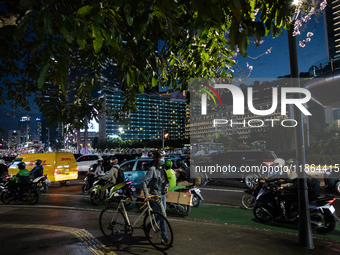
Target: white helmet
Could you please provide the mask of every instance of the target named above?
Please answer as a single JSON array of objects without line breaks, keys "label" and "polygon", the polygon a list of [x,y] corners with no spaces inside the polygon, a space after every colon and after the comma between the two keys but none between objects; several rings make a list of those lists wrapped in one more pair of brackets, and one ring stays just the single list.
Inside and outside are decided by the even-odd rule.
[{"label": "white helmet", "polygon": [[0,159],[0,164],[5,164],[5,160],[4,159]]}]

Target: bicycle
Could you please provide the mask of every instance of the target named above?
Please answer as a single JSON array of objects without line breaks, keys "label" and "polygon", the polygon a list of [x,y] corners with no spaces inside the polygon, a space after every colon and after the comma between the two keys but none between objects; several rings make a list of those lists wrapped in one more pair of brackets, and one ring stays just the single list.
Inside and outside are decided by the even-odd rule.
[{"label": "bicycle", "polygon": [[[149,200],[145,200],[144,202],[140,202],[134,201],[136,203],[141,203],[145,204],[139,209],[145,208],[131,226],[129,218],[124,205],[126,202],[131,203],[131,200],[121,200],[118,206],[110,206],[103,209],[100,215],[99,220],[100,228],[102,233],[109,241],[114,242],[119,242],[128,235],[132,235],[134,229],[143,229],[147,239],[150,243],[154,247],[159,250],[164,251],[168,249],[172,246],[173,242],[173,232],[171,227],[168,221],[161,213],[152,210]],[[161,223],[162,219],[165,223],[165,224],[168,240],[169,238],[169,244],[165,246],[161,233]],[[138,227],[136,227],[137,224],[144,215],[144,219],[142,225]],[[151,198],[158,198],[154,201],[157,202],[162,198],[156,195],[152,195]]]}]

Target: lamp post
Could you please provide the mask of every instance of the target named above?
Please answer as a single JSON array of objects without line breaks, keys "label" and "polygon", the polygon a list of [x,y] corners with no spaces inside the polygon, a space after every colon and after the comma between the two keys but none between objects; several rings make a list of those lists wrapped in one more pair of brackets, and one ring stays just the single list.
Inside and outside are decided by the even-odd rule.
[{"label": "lamp post", "polygon": [[[299,124],[294,127],[297,163],[296,168],[298,172],[298,184],[299,218],[299,245],[305,248],[310,249],[314,249],[309,207],[307,182],[306,175],[305,171],[299,171],[299,165],[305,166],[305,147],[303,129],[303,121],[301,112],[294,104],[294,116]],[[294,29],[292,25],[288,32],[288,42],[289,46],[290,66],[292,82],[292,87],[300,87],[299,78],[298,64],[297,51],[296,39],[293,35]],[[301,98],[301,95],[295,93],[293,98]]]}]

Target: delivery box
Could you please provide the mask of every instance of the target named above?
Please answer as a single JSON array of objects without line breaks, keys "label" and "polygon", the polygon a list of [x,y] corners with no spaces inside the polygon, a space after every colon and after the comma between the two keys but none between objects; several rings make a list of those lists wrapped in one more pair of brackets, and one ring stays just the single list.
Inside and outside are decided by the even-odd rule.
[{"label": "delivery box", "polygon": [[[166,195],[166,202],[168,203],[172,203],[179,204],[188,205],[192,206],[192,195],[189,193],[172,191],[168,191]],[[142,189],[140,198],[144,198],[144,194]],[[149,192],[149,187],[148,190]]]}]

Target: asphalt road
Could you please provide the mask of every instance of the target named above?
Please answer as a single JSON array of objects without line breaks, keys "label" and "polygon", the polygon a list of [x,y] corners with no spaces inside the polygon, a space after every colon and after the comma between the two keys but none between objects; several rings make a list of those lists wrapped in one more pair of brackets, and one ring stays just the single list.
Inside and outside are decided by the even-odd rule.
[{"label": "asphalt road", "polygon": [[[70,182],[63,186],[58,183],[52,183],[47,194],[43,195],[39,204],[47,205],[73,207],[86,208],[102,208],[102,206],[98,206],[91,204],[89,195],[84,195],[81,190],[83,179],[82,174],[78,179]],[[236,180],[228,180],[224,181],[209,182],[206,186],[200,188],[205,201],[201,203],[219,205],[225,205],[239,207],[241,206],[241,199],[245,189],[244,184]],[[333,194],[338,199],[333,204],[339,216],[340,214],[340,196]],[[328,194],[322,186],[320,191],[321,195]]]}]

